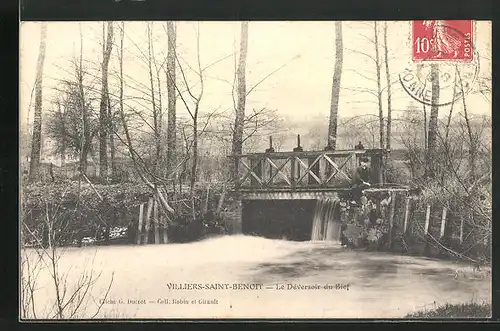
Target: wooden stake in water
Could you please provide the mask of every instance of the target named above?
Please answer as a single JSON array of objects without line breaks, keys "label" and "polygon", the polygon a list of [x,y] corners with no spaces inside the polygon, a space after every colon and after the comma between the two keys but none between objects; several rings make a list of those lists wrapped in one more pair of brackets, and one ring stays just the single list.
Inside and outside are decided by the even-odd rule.
[{"label": "wooden stake in water", "polygon": [[447,209],[446,207],[443,207],[442,217],[441,221],[440,238],[441,240],[445,235],[446,223]]},{"label": "wooden stake in water", "polygon": [[155,244],[159,244],[160,242],[159,231],[159,227],[158,208],[158,204],[156,200],[154,200],[153,214],[154,234],[154,242]]},{"label": "wooden stake in water", "polygon": [[425,221],[424,234],[427,235],[428,233],[430,223],[430,219],[431,205],[429,204],[427,204],[426,217]]},{"label": "wooden stake in water", "polygon": [[149,234],[150,222],[153,205],[153,200],[151,197],[148,202],[146,217],[145,222],[145,229],[144,240],[145,244],[148,244],[149,242]]},{"label": "wooden stake in water", "polygon": [[140,205],[139,212],[138,230],[137,235],[137,244],[141,244],[142,230],[142,226],[144,211],[144,203]]},{"label": "wooden stake in water", "polygon": [[410,198],[408,197],[406,198],[405,207],[404,225],[403,233],[406,234],[408,227],[409,218],[410,204]]}]

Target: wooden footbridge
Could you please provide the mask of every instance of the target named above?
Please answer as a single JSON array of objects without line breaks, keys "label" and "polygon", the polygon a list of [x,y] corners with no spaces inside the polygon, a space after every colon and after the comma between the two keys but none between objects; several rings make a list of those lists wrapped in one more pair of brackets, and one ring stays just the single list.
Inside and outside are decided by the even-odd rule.
[{"label": "wooden footbridge", "polygon": [[[299,145],[292,152],[275,152],[271,146],[263,153],[252,153],[241,155],[232,155],[233,160],[239,164],[239,175],[234,184],[234,192],[239,200],[239,215],[235,223],[238,232],[248,233],[257,232],[265,232],[271,228],[275,228],[273,236],[279,236],[281,228],[300,228],[302,220],[296,218],[309,219],[309,224],[302,229],[309,232],[307,240],[311,239],[311,228],[315,217],[331,218],[335,214],[330,207],[324,209],[325,201],[345,201],[349,199],[352,183],[352,178],[358,166],[361,157],[367,157],[370,161],[371,182],[372,187],[366,191],[380,196],[385,193],[394,196],[397,191],[407,195],[408,189],[400,186],[388,185],[384,183],[384,160],[390,151],[382,149],[362,149],[340,150],[304,151]],[[332,211],[322,216],[318,209]],[[281,223],[275,220],[281,218]],[[291,237],[285,233],[284,237]]]}]

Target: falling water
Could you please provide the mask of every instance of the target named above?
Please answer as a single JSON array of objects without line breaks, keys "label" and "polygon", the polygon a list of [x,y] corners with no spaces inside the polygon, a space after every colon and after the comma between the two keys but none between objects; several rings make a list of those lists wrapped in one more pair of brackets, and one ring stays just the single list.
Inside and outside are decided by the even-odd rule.
[{"label": "falling water", "polygon": [[311,238],[312,241],[326,241],[340,243],[340,227],[339,204],[338,199],[318,199],[313,216],[313,222]]}]

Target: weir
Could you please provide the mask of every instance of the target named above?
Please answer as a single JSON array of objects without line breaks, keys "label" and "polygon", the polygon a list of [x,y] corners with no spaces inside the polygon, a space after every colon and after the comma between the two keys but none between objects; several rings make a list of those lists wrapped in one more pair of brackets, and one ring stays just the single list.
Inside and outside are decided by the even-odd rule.
[{"label": "weir", "polygon": [[340,244],[341,217],[340,208],[340,199],[318,199],[316,205],[314,212],[312,226],[311,241],[326,241]]},{"label": "weir", "polygon": [[372,187],[368,188],[371,206],[380,214],[380,204],[384,195],[393,196],[395,192],[402,193],[407,197],[408,189],[384,184],[384,160],[390,151],[382,149],[325,150],[317,151],[303,151],[300,144],[291,152],[275,152],[271,145],[264,153],[253,153],[229,156],[238,164],[238,177],[234,179],[233,191],[239,203],[233,221],[233,232],[282,239],[308,241],[326,241],[340,244],[343,229],[350,222],[355,222],[361,215],[366,218],[369,213],[366,208],[357,207],[349,208],[353,175],[360,163],[360,158],[364,157],[370,159],[370,173]]}]

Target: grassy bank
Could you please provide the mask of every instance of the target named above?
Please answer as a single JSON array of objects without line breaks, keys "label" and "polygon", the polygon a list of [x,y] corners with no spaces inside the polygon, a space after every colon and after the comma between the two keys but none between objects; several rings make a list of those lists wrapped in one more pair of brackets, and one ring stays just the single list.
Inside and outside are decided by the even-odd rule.
[{"label": "grassy bank", "polygon": [[448,318],[487,318],[491,317],[491,304],[483,302],[468,302],[470,303],[452,304],[445,304],[432,309],[425,309],[414,312],[409,314],[405,316],[405,318],[414,319],[424,319],[433,318],[437,319]]}]

